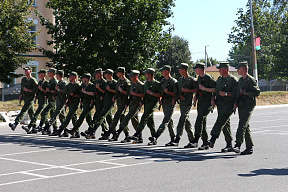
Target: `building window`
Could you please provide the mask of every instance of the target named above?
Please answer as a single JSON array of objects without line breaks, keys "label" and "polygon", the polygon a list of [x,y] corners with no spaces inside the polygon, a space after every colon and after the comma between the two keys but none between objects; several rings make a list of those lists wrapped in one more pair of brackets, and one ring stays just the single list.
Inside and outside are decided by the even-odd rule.
[{"label": "building window", "polygon": [[[31,34],[35,34],[36,32],[36,25],[32,25],[34,26],[29,27],[29,33]],[[37,44],[37,36],[34,36],[33,39],[33,43],[36,44]]]},{"label": "building window", "polygon": [[31,75],[35,78],[36,78],[37,81],[38,79],[38,70],[39,62],[35,61],[30,61],[32,62],[27,63],[27,66],[31,67],[32,69]]}]

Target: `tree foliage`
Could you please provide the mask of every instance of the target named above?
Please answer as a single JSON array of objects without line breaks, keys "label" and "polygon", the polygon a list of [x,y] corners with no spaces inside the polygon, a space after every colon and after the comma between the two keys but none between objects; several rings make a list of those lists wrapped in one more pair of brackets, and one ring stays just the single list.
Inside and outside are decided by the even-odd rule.
[{"label": "tree foliage", "polygon": [[32,2],[27,4],[27,0],[7,0],[3,1],[0,1],[0,57],[0,81],[7,84],[11,82],[13,78],[21,76],[14,71],[23,64],[27,63],[30,60],[20,55],[25,54],[35,48],[36,46],[33,41],[33,39],[37,34],[29,33],[29,27],[33,26],[33,21],[26,20],[31,11],[30,8]]},{"label": "tree foliage", "polygon": [[155,65],[156,59],[156,52],[162,50],[170,39],[170,33],[173,27],[171,26],[164,32],[163,27],[170,24],[165,20],[173,15],[170,7],[174,6],[173,0],[164,0],[160,1],[156,0],[101,0],[97,1],[93,0],[87,0],[83,1],[75,0],[68,0],[64,1],[56,0],[49,0],[47,7],[54,10],[55,20],[55,24],[40,15],[41,23],[46,26],[49,32],[52,36],[52,40],[46,43],[54,46],[54,51],[46,50],[43,49],[44,54],[51,58],[52,62],[47,66],[53,66],[66,71],[76,71],[80,73],[91,72],[97,67],[116,69],[117,66],[125,66],[127,70],[134,69],[142,70],[144,68]]},{"label": "tree foliage", "polygon": [[157,64],[157,68],[160,68],[165,65],[169,65],[172,67],[171,71],[171,75],[177,77],[179,76],[178,71],[176,68],[180,63],[186,63],[190,65],[190,70],[192,64],[191,57],[191,53],[189,50],[189,44],[188,40],[185,39],[178,36],[173,36],[166,49],[162,51],[157,54],[158,60]]},{"label": "tree foliage", "polygon": [[[287,18],[287,2],[282,0],[255,0],[252,5],[253,9],[253,20],[255,31],[255,37],[261,37],[261,50],[257,52],[258,73],[260,78],[269,79],[282,78],[284,77],[280,70],[283,64],[279,62],[279,57],[278,52],[285,39],[285,37],[281,29],[283,26],[285,18]],[[235,22],[236,26],[232,28],[232,31],[229,36],[228,42],[235,44],[232,48],[229,53],[230,58],[234,60],[234,64],[244,60],[248,61],[250,65],[250,71],[252,68],[252,59],[251,36],[251,21],[249,4],[246,5],[248,9],[245,13],[243,9],[239,9],[237,14],[238,18]]]},{"label": "tree foliage", "polygon": [[[207,60],[207,65],[208,67],[219,64],[219,62],[217,60],[212,57],[208,57]],[[205,63],[205,58],[201,58],[203,59],[198,59],[196,62],[196,63],[199,62]]]}]

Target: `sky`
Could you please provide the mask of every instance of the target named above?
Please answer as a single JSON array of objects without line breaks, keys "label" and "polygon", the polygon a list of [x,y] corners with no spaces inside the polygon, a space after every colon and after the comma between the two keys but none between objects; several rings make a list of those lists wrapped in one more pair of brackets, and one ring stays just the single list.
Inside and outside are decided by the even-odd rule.
[{"label": "sky", "polygon": [[181,37],[189,41],[189,46],[193,61],[204,58],[205,56],[205,46],[207,46],[207,52],[209,57],[212,57],[218,61],[227,61],[229,51],[233,45],[227,42],[228,36],[231,32],[231,28],[236,25],[234,21],[237,19],[236,13],[237,15],[238,8],[243,8],[245,11],[248,0],[176,0],[175,3],[176,6],[171,9],[174,13],[174,18],[170,18],[169,21],[174,25],[175,29],[172,35],[176,35]]}]

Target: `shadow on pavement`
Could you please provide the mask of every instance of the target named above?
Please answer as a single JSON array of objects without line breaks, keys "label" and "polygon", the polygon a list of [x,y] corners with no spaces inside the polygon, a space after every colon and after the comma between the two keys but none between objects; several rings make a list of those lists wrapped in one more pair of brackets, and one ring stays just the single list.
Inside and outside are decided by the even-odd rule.
[{"label": "shadow on pavement", "polygon": [[176,161],[176,162],[189,161],[203,161],[213,159],[226,159],[237,158],[238,155],[234,153],[222,153],[212,152],[208,150],[206,151],[200,152],[196,149],[183,150],[183,148],[170,148],[158,146],[152,146],[133,144],[123,144],[119,142],[105,142],[97,140],[93,140],[73,139],[74,140],[38,135],[24,135],[18,134],[12,135],[0,135],[0,142],[3,143],[7,142],[8,143],[19,144],[20,146],[31,147],[41,149],[57,148],[57,150],[74,151],[81,151],[86,154],[89,153],[93,153],[99,155],[111,155],[116,158],[123,157],[132,156],[136,159],[140,158],[143,159],[149,159],[155,162]]},{"label": "shadow on pavement", "polygon": [[288,167],[286,168],[282,168],[278,169],[280,168],[268,169],[260,169],[252,171],[250,172],[252,173],[246,174],[238,174],[238,176],[246,177],[250,177],[264,175],[281,176],[288,176]]}]

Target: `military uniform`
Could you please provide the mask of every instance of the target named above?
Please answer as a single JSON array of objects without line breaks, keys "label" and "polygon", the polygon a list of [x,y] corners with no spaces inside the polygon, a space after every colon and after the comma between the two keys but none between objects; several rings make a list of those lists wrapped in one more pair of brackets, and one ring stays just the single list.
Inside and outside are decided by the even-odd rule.
[{"label": "military uniform", "polygon": [[[124,119],[124,115],[123,113],[125,110],[126,105],[128,101],[128,96],[130,88],[131,83],[130,82],[125,76],[124,79],[119,78],[116,85],[115,92],[114,100],[118,101],[117,102],[117,110],[115,114],[114,115],[112,123],[109,126],[109,133],[115,134],[117,125],[119,120],[120,120],[120,122]],[[125,68],[122,67],[118,67],[117,72],[123,73],[124,75],[125,71]],[[127,94],[127,95],[124,94],[119,91],[120,86],[125,92],[126,90]],[[115,140],[114,138],[110,140]],[[125,129],[124,131],[126,131]],[[127,133],[126,134],[127,136]]]},{"label": "military uniform", "polygon": [[[48,131],[49,133],[49,127],[56,121],[58,116],[60,116],[59,117],[61,124],[64,122],[65,118],[65,106],[67,97],[66,92],[66,82],[63,80],[60,81],[59,80],[56,86],[57,88],[58,86],[58,90],[56,90],[56,108],[52,116],[48,122],[46,124],[44,130]],[[64,71],[60,70],[59,69],[56,73],[63,77],[64,75]],[[54,127],[53,132],[51,135],[53,136],[57,135],[57,128],[56,130]]]},{"label": "military uniform", "polygon": [[[75,123],[73,129],[69,131],[68,132],[73,136],[74,136],[76,132],[78,136],[79,130],[79,129],[87,115],[90,115],[91,118],[89,119],[88,120],[88,125],[93,123],[90,121],[92,121],[91,109],[92,111],[94,104],[94,95],[92,96],[85,93],[88,92],[93,92],[94,94],[94,87],[93,83],[89,82],[90,83],[86,84],[84,89],[85,91],[86,92],[81,94],[83,94],[83,109],[78,119]],[[85,73],[83,76],[83,78],[86,78],[91,79],[91,74],[89,73]]]},{"label": "military uniform", "polygon": [[[160,82],[154,79],[151,81],[146,80],[144,84],[144,96],[143,100],[144,104],[144,112],[142,115],[139,125],[138,125],[136,133],[132,136],[132,139],[137,140],[139,139],[139,137],[141,134],[146,125],[146,123],[150,130],[150,132],[152,137],[156,137],[156,132],[154,120],[154,114],[153,114],[157,107],[158,99],[159,98],[152,95],[148,95],[146,90],[150,90],[154,93],[161,93],[161,86]],[[143,73],[150,73],[154,74],[154,69],[149,68]]]},{"label": "military uniform", "polygon": [[[212,94],[213,93],[202,90],[199,89],[199,85],[203,85],[206,88],[214,88],[216,87],[216,83],[214,79],[208,74],[204,74],[204,77],[198,76],[197,80],[196,87],[198,90],[196,94],[197,102],[198,100],[197,107],[197,116],[195,124],[195,137],[193,141],[194,146],[197,147],[199,138],[201,137],[203,142],[202,148],[198,148],[201,149],[205,149],[209,148],[208,143],[208,136],[206,127],[207,117],[210,112],[212,108],[211,102]],[[197,65],[193,68],[196,69]],[[202,67],[200,66],[198,65],[198,67]],[[204,70],[204,66],[203,64],[203,68]]]},{"label": "military uniform", "polygon": [[[256,97],[260,95],[260,90],[258,86],[257,82],[253,77],[248,74],[248,76],[244,79],[242,76],[239,80],[237,90],[237,98],[236,103],[238,107],[239,121],[238,128],[236,134],[236,147],[239,147],[239,150],[235,151],[239,153],[240,151],[240,147],[245,137],[246,148],[247,149],[241,153],[244,154],[250,154],[254,151],[252,151],[252,147],[254,146],[251,135],[249,122],[254,109],[256,105]],[[245,62],[241,62],[237,68],[238,68],[249,65]],[[245,95],[240,92],[244,91],[250,95]]]},{"label": "military uniform", "polygon": [[[220,136],[221,130],[223,131],[226,143],[227,143],[226,147],[221,151],[223,152],[232,151],[231,148],[231,143],[233,139],[232,136],[230,122],[230,117],[233,112],[234,104],[236,98],[237,86],[237,78],[230,74],[225,78],[221,76],[217,79],[216,84],[216,99],[217,109],[218,115],[215,123],[211,131],[211,135],[212,137],[210,140],[210,147],[213,148],[214,146],[215,140]],[[221,91],[226,92],[226,96],[220,96],[219,93]],[[228,67],[228,64],[224,63],[220,63],[219,68],[223,65]],[[227,92],[231,94],[231,96],[228,96]]]},{"label": "military uniform", "polygon": [[[77,120],[77,110],[79,105],[80,99],[80,95],[81,87],[79,83],[78,82],[72,83],[71,82],[67,85],[66,89],[67,97],[68,98],[66,103],[69,108],[69,111],[64,121],[60,126],[58,131],[58,135],[61,136],[62,131],[67,128],[68,124],[72,118],[72,122],[73,126],[74,126]],[[78,76],[76,72],[72,72],[68,75],[70,76],[72,75],[76,77]],[[71,92],[74,95],[72,96],[71,97]],[[77,136],[80,137],[80,135]]]},{"label": "military uniform", "polygon": [[[41,118],[39,126],[40,128],[45,124],[48,122],[48,115],[50,111],[50,117],[52,117],[54,112],[55,112],[56,108],[56,103],[55,96],[56,98],[56,93],[52,93],[51,91],[55,91],[55,88],[58,82],[59,81],[55,78],[51,78],[53,79],[50,79],[48,84],[49,92],[47,92],[48,99],[48,103],[46,107],[44,109],[41,114]],[[54,130],[57,129],[57,124],[56,120],[53,124],[53,128]],[[52,68],[47,71],[55,73],[56,71],[56,70]]]},{"label": "military uniform", "polygon": [[[156,133],[156,137],[154,138],[148,138],[151,142],[148,144],[153,145],[157,143],[156,141],[168,126],[169,133],[171,140],[170,142],[173,142],[175,138],[174,127],[173,123],[172,116],[174,112],[176,99],[177,96],[179,91],[178,88],[178,83],[176,79],[172,77],[168,78],[170,79],[163,78],[161,81],[161,90],[162,100],[161,98],[164,117]],[[169,92],[174,92],[175,96],[175,98],[171,95],[165,93],[164,89],[168,89]],[[169,66],[165,66],[160,70],[167,70],[171,71],[171,67]]]},{"label": "military uniform", "polygon": [[[46,106],[47,104],[47,93],[43,91],[38,88],[37,89],[36,97],[38,100],[38,107],[35,113],[28,126],[28,128],[34,127],[33,128],[33,129],[27,133],[37,133],[36,129],[35,131],[36,126],[36,122],[39,116],[42,112]],[[41,86],[40,87],[45,90],[49,85],[49,83],[44,77],[43,80],[40,80],[37,87]],[[41,70],[37,73],[42,73],[46,74],[46,70]]]},{"label": "military uniform", "polygon": [[[125,139],[120,142],[128,142],[129,140],[129,131],[128,124],[131,119],[131,121],[133,126],[136,132],[139,124],[139,121],[138,114],[141,108],[141,104],[142,98],[137,96],[131,95],[131,91],[133,91],[139,94],[144,94],[144,86],[143,82],[139,81],[136,83],[131,82],[131,84],[129,92],[129,99],[128,104],[129,110],[127,114],[121,122],[117,131],[117,135],[114,137],[118,138],[120,133],[124,130],[125,134]],[[138,75],[141,73],[140,72],[136,70],[132,70],[131,74],[129,75]],[[141,133],[139,137],[141,141],[142,139],[143,141]]]},{"label": "military uniform", "polygon": [[[109,115],[111,112],[114,106],[114,103],[112,99],[114,97],[114,93],[107,90],[108,85],[111,88],[109,89],[115,90],[117,82],[116,80],[112,79],[111,81],[107,80],[107,82],[105,86],[105,91],[103,103],[104,103],[104,106],[96,120],[94,126],[85,137],[88,139],[93,138],[95,138],[95,133],[98,128],[106,119],[107,115]],[[108,132],[104,132],[101,138],[102,139],[108,139]],[[108,69],[104,72],[113,75],[113,70],[109,69]]]},{"label": "military uniform", "polygon": [[[22,78],[21,83],[21,92],[22,98],[24,101],[24,105],[21,110],[17,117],[16,116],[15,123],[13,124],[9,124],[9,126],[13,129],[11,130],[15,130],[16,127],[20,122],[23,118],[26,112],[28,111],[28,112],[30,119],[32,119],[34,115],[34,100],[35,94],[37,90],[37,80],[33,77],[31,76],[30,78],[24,77]],[[24,87],[31,90],[33,92],[24,91]],[[23,69],[26,70],[31,70],[30,66]]]}]

